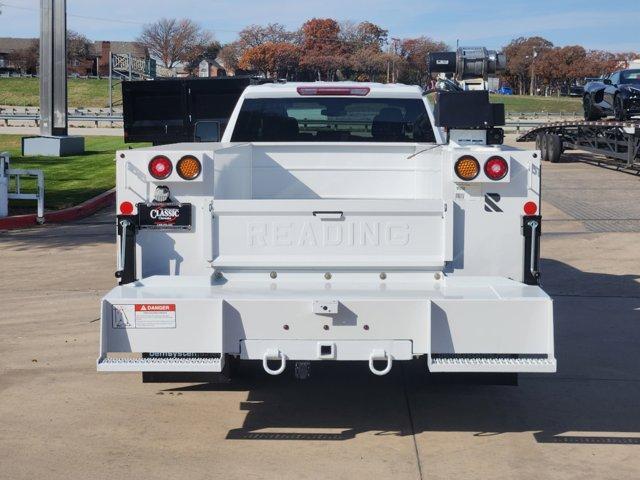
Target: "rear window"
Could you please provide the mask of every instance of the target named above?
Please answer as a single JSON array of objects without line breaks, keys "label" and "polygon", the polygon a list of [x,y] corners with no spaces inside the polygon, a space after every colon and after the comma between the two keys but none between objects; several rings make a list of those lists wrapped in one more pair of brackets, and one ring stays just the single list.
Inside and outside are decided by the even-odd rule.
[{"label": "rear window", "polygon": [[325,142],[435,142],[433,131],[424,103],[421,99],[383,99],[377,98],[332,97],[316,98],[276,98],[244,99],[231,141],[242,141]]},{"label": "rear window", "polygon": [[640,70],[629,70],[621,72],[621,82],[619,83],[640,83]]}]

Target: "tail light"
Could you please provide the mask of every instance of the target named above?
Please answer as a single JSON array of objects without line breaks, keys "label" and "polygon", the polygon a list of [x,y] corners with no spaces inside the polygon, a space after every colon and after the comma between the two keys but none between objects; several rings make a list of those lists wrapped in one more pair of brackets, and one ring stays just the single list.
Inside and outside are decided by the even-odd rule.
[{"label": "tail light", "polygon": [[128,201],[125,201],[121,203],[119,207],[121,214],[126,215],[130,215],[133,213],[134,207],[132,203]]},{"label": "tail light", "polygon": [[523,208],[526,215],[534,215],[538,212],[537,211],[538,208],[536,203],[532,201],[530,201],[525,203]]},{"label": "tail light", "polygon": [[488,159],[485,163],[484,167],[484,171],[487,177],[495,181],[500,180],[506,176],[508,172],[508,165],[507,161],[503,158],[498,156],[493,156]]},{"label": "tail light", "polygon": [[364,96],[368,95],[370,91],[370,87],[297,87],[297,94],[304,96]]},{"label": "tail light", "polygon": [[153,158],[149,163],[148,168],[150,175],[157,179],[165,179],[171,175],[173,168],[171,161],[165,156],[160,155]]},{"label": "tail light", "polygon": [[200,175],[201,171],[201,164],[199,160],[193,156],[187,155],[181,158],[178,162],[176,168],[178,175],[182,178],[186,180],[192,180],[196,178]]},{"label": "tail light", "polygon": [[478,175],[480,171],[480,167],[479,163],[475,157],[467,155],[459,158],[456,162],[454,167],[456,175],[461,179],[465,181],[469,181],[475,179]]}]

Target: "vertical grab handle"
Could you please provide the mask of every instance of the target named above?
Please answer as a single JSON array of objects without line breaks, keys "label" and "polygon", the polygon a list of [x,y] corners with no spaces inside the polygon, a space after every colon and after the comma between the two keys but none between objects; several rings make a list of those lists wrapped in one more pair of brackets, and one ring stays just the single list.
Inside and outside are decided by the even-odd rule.
[{"label": "vertical grab handle", "polygon": [[120,221],[120,225],[122,228],[122,234],[120,244],[120,254],[118,260],[118,270],[123,271],[126,264],[126,246],[127,232],[128,228],[131,224],[129,220],[124,219]]},{"label": "vertical grab handle", "polygon": [[537,244],[536,239],[536,231],[539,225],[539,224],[536,220],[532,220],[527,223],[531,228],[532,233],[531,238],[530,265],[529,264],[531,274],[534,278],[537,277],[537,273],[538,273],[535,269],[535,261],[537,257],[537,252],[536,248]]}]

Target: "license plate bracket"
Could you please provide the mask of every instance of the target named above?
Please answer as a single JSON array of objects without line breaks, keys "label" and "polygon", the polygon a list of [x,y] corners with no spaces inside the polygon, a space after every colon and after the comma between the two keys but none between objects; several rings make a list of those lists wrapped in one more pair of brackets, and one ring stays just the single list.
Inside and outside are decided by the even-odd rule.
[{"label": "license plate bracket", "polygon": [[153,204],[138,203],[138,224],[139,228],[144,229],[174,230],[191,230],[192,222],[192,204],[189,203]]}]

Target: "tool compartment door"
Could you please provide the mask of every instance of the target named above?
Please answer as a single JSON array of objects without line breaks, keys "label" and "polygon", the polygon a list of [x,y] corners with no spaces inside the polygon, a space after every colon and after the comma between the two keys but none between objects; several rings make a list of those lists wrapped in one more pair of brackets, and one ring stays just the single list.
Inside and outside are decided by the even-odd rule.
[{"label": "tool compartment door", "polygon": [[452,239],[450,209],[443,199],[357,199],[305,200],[253,200],[214,200],[213,207],[212,257],[214,267],[237,268],[306,268],[310,267],[363,268],[441,269],[450,255]]}]

